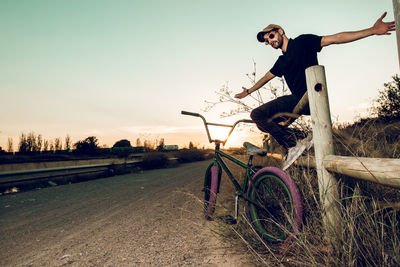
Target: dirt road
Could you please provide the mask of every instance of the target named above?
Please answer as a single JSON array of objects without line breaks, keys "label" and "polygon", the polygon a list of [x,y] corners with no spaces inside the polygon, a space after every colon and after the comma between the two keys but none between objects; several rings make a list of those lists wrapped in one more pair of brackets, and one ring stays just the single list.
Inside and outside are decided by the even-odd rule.
[{"label": "dirt road", "polygon": [[205,221],[202,217],[201,188],[203,180],[203,175],[207,162],[184,164],[179,167],[136,173],[79,183],[8,195],[0,196],[0,266],[175,266],[251,266],[251,256],[233,251],[228,244],[221,242],[210,229],[212,222]]}]

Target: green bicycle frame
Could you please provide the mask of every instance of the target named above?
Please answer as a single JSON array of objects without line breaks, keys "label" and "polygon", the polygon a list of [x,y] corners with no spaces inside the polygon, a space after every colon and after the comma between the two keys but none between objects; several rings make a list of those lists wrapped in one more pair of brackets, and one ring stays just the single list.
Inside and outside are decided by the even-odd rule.
[{"label": "green bicycle frame", "polygon": [[[249,159],[247,164],[239,160],[234,157],[227,154],[220,150],[220,144],[224,145],[227,141],[233,130],[239,123],[254,123],[253,121],[244,119],[242,120],[236,121],[233,125],[229,125],[214,123],[207,122],[205,118],[200,114],[186,111],[181,111],[181,114],[193,116],[198,117],[202,119],[208,136],[209,142],[215,144],[215,151],[214,158],[212,162],[208,167],[206,174],[209,170],[216,163],[218,167],[218,176],[220,176],[221,166],[235,187],[237,192],[238,192],[238,196],[243,197],[247,201],[261,208],[260,204],[249,198],[246,193],[249,189],[249,184],[253,185],[253,181],[251,178],[256,172],[252,165],[253,155],[249,155]],[[239,183],[235,178],[222,158],[224,158],[247,170],[246,171],[242,187]],[[230,128],[228,135],[225,140],[212,139],[208,127],[210,125]],[[208,181],[206,178],[204,184],[204,189],[206,189],[208,185]],[[218,189],[219,191],[219,184]]]},{"label": "green bicycle frame", "polygon": [[[249,180],[251,180],[250,177],[251,177],[255,174],[255,170],[252,168],[251,164],[252,160],[252,156],[250,156],[249,160],[249,164],[247,164],[228,154],[220,150],[219,145],[217,145],[215,151],[214,160],[213,158],[213,163],[217,163],[225,172],[226,173],[238,192],[244,197],[248,189]],[[225,158],[237,165],[247,170],[244,178],[243,185],[241,186],[232,173],[229,168],[224,161],[223,158]]]}]

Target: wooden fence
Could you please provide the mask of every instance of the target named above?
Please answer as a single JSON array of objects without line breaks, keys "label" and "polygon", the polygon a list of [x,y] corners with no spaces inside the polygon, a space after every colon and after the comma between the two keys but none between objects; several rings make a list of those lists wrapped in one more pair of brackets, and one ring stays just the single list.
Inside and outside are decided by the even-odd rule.
[{"label": "wooden fence", "polygon": [[[337,156],[334,153],[331,118],[330,113],[327,89],[324,66],[312,66],[306,70],[307,90],[312,120],[313,137],[315,153],[315,159],[306,161],[303,159],[298,162],[302,165],[313,165],[317,171],[321,205],[324,209],[323,214],[323,219],[326,232],[327,238],[333,241],[335,233],[340,233],[341,228],[337,181],[333,174],[333,172],[390,186],[400,188],[400,159],[352,157]],[[399,61],[400,64],[400,0],[393,0],[394,13],[396,24],[396,31]]]},{"label": "wooden fence", "polygon": [[341,230],[340,229],[340,223],[339,198],[337,182],[333,172],[390,186],[400,188],[400,159],[384,158],[347,157],[335,155],[334,153],[331,118],[329,107],[328,94],[325,76],[324,66],[313,66],[306,69],[307,89],[311,114],[314,146],[315,154],[315,158],[308,162],[303,159],[298,163],[302,165],[308,165],[310,161],[317,171],[321,205],[324,209],[323,214],[324,223],[328,240]]}]

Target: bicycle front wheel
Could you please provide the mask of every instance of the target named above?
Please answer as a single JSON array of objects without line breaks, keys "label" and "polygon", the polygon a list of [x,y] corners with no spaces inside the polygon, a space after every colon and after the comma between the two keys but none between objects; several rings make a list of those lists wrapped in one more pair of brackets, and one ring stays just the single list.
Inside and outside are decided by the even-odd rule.
[{"label": "bicycle front wheel", "polygon": [[248,216],[252,226],[256,232],[264,241],[273,242],[279,242],[287,239],[298,231],[302,222],[302,207],[300,194],[293,180],[282,170],[274,167],[267,167],[258,171],[253,177],[247,195],[248,199],[247,204]]},{"label": "bicycle front wheel", "polygon": [[204,215],[207,220],[211,220],[212,218],[211,217],[214,212],[216,203],[217,194],[219,189],[219,185],[221,174],[221,172],[218,167],[217,164],[213,163],[215,164],[210,165],[206,172],[205,178],[204,189]]}]

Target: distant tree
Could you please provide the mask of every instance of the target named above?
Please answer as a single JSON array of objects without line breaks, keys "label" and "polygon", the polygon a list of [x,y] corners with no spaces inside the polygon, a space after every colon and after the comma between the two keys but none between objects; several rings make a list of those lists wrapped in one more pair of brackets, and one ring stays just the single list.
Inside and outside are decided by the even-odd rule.
[{"label": "distant tree", "polygon": [[54,142],[51,140],[49,142],[49,151],[54,152],[55,150]]},{"label": "distant tree", "polygon": [[7,147],[7,152],[11,152],[10,153],[14,152],[13,145],[13,138],[8,138],[8,147],[7,145],[8,149]]},{"label": "distant tree", "polygon": [[191,140],[189,144],[189,149],[194,149],[195,148],[193,143]]},{"label": "distant tree", "polygon": [[131,147],[131,144],[129,140],[125,139],[122,139],[118,141],[112,146],[115,147]]},{"label": "distant tree", "polygon": [[69,151],[71,148],[71,139],[69,135],[67,133],[67,136],[65,138],[65,145],[64,143],[65,147],[65,150]]},{"label": "distant tree", "polygon": [[142,146],[140,138],[137,138],[136,141],[136,145],[137,147],[141,147]]},{"label": "distant tree", "polygon": [[49,147],[49,141],[45,139],[43,145],[43,151],[48,151]]},{"label": "distant tree", "polygon": [[34,132],[29,132],[27,136],[27,147],[28,152],[37,152],[39,151],[36,140],[36,136]]},{"label": "distant tree", "polygon": [[36,138],[34,134],[32,133],[34,132],[31,132],[26,135],[26,145],[27,149],[26,147],[27,152],[32,152],[32,151],[34,148],[36,142]]},{"label": "distant tree", "polygon": [[62,149],[62,145],[61,138],[55,138],[54,143],[54,147],[55,151],[61,151]]},{"label": "distant tree", "polygon": [[25,134],[26,133],[22,133],[20,137],[18,148],[18,152],[24,154],[28,153],[28,147],[27,138]]},{"label": "distant tree", "polygon": [[158,145],[156,149],[158,151],[162,151],[164,147],[165,143],[164,138],[160,138],[162,139],[160,140]]},{"label": "distant tree", "polygon": [[396,75],[392,77],[393,81],[384,84],[384,89],[379,92],[379,96],[375,101],[378,105],[373,109],[373,113],[382,119],[387,120],[400,120],[400,75]]},{"label": "distant tree", "polygon": [[76,148],[76,153],[81,154],[96,154],[98,151],[99,147],[98,143],[98,139],[94,136],[90,136],[83,140],[79,141],[78,142],[74,144],[75,150]]},{"label": "distant tree", "polygon": [[43,142],[43,138],[41,134],[40,133],[37,137],[37,142],[36,140],[37,148],[38,150],[36,151],[40,151],[42,150]]},{"label": "distant tree", "polygon": [[[34,132],[31,132],[27,134],[23,133],[21,134],[19,143],[18,148],[19,153],[25,154],[30,153],[39,152],[41,149],[41,136],[40,134],[37,138]],[[11,145],[12,147],[12,143],[10,143],[9,146]]]},{"label": "distant tree", "polygon": [[145,140],[143,144],[145,152],[146,151],[150,151],[154,150],[154,145],[151,141],[147,140]]}]

